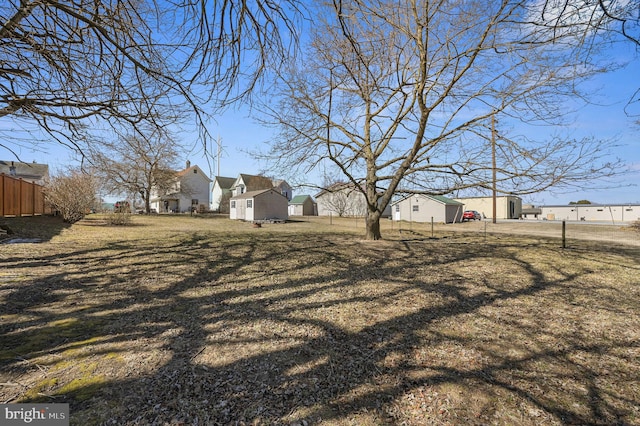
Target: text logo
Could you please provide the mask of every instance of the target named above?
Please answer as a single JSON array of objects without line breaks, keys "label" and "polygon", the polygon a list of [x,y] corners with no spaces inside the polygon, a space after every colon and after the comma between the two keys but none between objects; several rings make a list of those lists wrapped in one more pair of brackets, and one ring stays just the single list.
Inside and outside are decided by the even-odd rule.
[{"label": "text logo", "polygon": [[54,426],[69,426],[69,404],[0,404],[0,424],[4,426],[19,425]]}]

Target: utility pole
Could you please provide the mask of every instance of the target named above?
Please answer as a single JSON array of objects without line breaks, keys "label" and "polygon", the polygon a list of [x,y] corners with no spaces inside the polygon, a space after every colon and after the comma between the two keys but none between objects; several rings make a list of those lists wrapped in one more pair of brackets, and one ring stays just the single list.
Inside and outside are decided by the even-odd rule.
[{"label": "utility pole", "polygon": [[218,176],[222,176],[221,172],[220,171],[220,160],[222,148],[220,135],[218,135],[217,142],[218,151],[217,152],[217,170],[216,168],[217,174]]},{"label": "utility pole", "polygon": [[492,223],[496,224],[497,204],[497,176],[496,153],[496,143],[495,120],[495,110],[491,117],[491,133],[492,155],[492,206],[493,208]]}]

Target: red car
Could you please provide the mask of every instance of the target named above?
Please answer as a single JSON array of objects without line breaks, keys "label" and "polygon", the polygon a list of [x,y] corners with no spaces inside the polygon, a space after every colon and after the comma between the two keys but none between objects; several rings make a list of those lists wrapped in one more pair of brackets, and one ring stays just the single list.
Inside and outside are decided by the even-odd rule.
[{"label": "red car", "polygon": [[479,212],[472,210],[466,210],[468,211],[464,211],[462,221],[477,220],[481,220],[482,218]]}]

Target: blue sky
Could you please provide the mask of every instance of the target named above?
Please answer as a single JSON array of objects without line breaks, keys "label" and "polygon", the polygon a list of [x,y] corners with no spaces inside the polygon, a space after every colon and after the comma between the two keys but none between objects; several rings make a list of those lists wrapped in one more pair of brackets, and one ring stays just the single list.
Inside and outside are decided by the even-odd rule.
[{"label": "blue sky", "polygon": [[[564,130],[576,138],[587,136],[604,139],[616,138],[618,146],[611,154],[611,159],[620,158],[628,165],[629,172],[618,179],[616,183],[594,182],[587,182],[581,189],[573,191],[553,191],[523,196],[524,202],[531,202],[538,205],[561,204],[584,199],[599,203],[640,203],[640,124],[635,123],[640,120],[640,105],[635,105],[635,109],[630,109],[628,103],[635,91],[640,89],[640,61],[636,60],[623,69],[599,77],[592,82],[590,86],[594,92],[598,92],[593,104],[582,107]],[[265,165],[253,159],[245,152],[263,146],[272,135],[272,129],[261,127],[251,117],[251,112],[246,110],[228,112],[217,119],[218,123],[212,126],[212,134],[220,136],[224,147],[220,169],[223,176],[235,177],[239,173],[257,173],[264,169]],[[196,157],[191,159],[205,169],[206,161]],[[606,189],[596,189],[604,185],[610,186]],[[635,119],[626,113],[636,113]],[[633,54],[632,50],[627,50],[629,57]],[[558,129],[548,128],[549,133]]]},{"label": "blue sky", "polygon": [[[589,136],[605,139],[616,138],[619,145],[611,155],[612,159],[622,158],[630,170],[608,189],[596,189],[606,184],[602,182],[587,182],[581,189],[570,192],[548,191],[523,197],[524,201],[539,205],[562,204],[583,199],[599,203],[640,203],[640,123],[640,101],[630,110],[628,102],[636,91],[640,89],[640,62],[631,45],[627,44],[622,51],[612,52],[612,57],[622,55],[628,58],[637,57],[628,66],[615,72],[600,76],[591,83],[591,89],[599,94],[594,98],[594,104],[583,107],[578,112],[573,122],[569,122],[565,130],[576,137]],[[211,174],[235,177],[239,173],[258,174],[267,166],[252,158],[248,151],[263,148],[272,135],[272,129],[262,127],[253,120],[248,109],[228,110],[209,126],[212,134],[220,137],[223,147],[219,171],[214,160],[211,168],[201,152],[194,151],[181,160],[189,160]],[[22,160],[49,164],[52,171],[77,162],[75,154],[70,150],[54,142],[46,144],[35,150],[8,142],[6,137],[15,130],[12,124],[0,118],[0,134],[5,136],[4,143],[12,147],[20,156]],[[185,146],[194,145],[196,134],[180,133]],[[7,160],[13,159],[10,152],[0,147],[0,159]],[[627,112],[634,113],[636,117],[628,117]],[[307,190],[303,192],[314,194],[313,190]]]}]

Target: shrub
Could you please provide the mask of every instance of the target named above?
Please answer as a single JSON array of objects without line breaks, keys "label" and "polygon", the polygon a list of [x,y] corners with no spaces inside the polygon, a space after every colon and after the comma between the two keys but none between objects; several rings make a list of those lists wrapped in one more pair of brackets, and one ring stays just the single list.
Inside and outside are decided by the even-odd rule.
[{"label": "shrub", "polygon": [[109,213],[107,217],[107,221],[109,225],[120,226],[125,226],[130,224],[131,220],[131,213],[126,211],[122,209],[117,210]]},{"label": "shrub", "polygon": [[45,198],[56,210],[60,212],[65,222],[74,223],[84,218],[84,216],[94,208],[96,204],[97,183],[94,177],[85,173],[78,169],[69,168],[68,170],[63,171],[52,177],[49,183],[45,187]]}]

